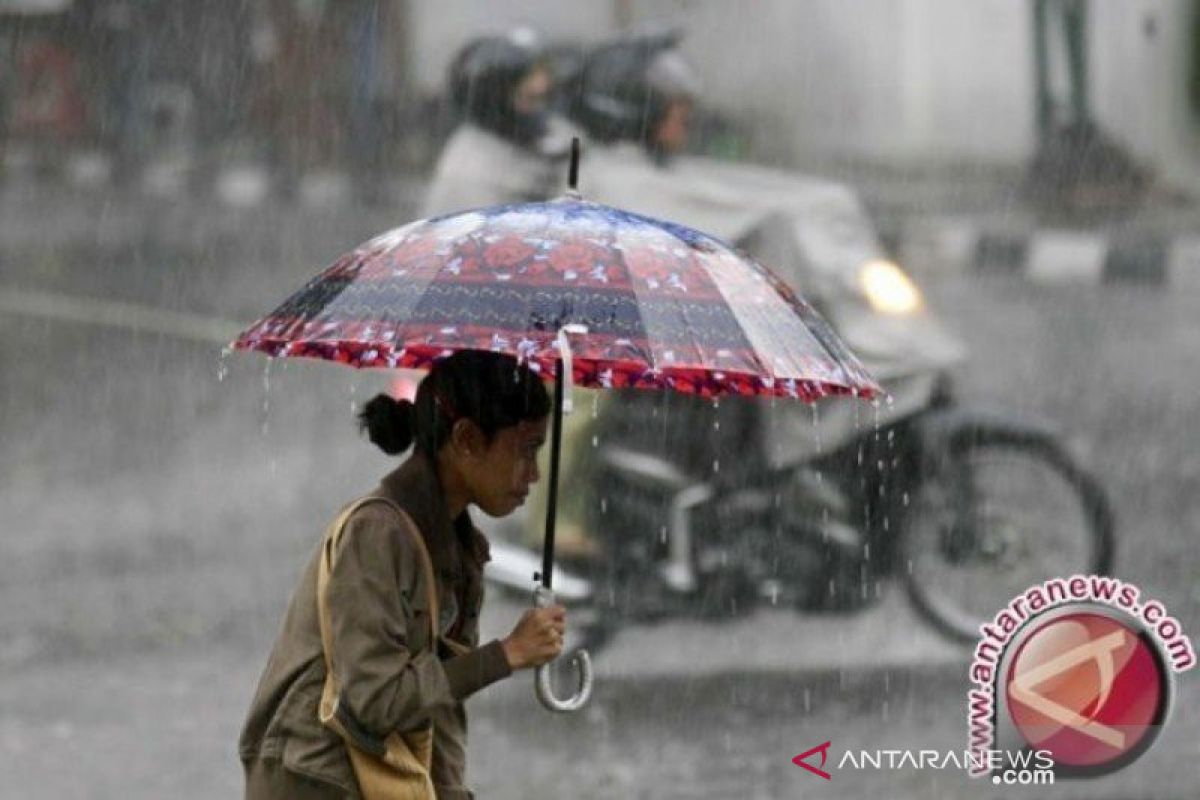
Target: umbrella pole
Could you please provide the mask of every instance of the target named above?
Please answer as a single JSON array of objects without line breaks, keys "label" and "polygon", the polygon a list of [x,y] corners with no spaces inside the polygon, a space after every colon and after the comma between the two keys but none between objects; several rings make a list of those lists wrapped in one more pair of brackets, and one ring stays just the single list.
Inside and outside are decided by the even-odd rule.
[{"label": "umbrella pole", "polygon": [[[543,568],[540,576],[541,584],[535,591],[535,605],[543,606],[553,603],[552,580],[556,510],[564,402],[564,361],[561,357],[555,364],[555,386],[549,492],[543,558]],[[535,669],[535,693],[541,703],[549,710],[557,712],[574,712],[585,706],[590,699],[594,683],[589,652],[584,649],[580,649],[572,655],[577,674],[577,685],[574,695],[560,699],[553,691],[550,664],[545,664]]]},{"label": "umbrella pole", "polygon": [[543,564],[540,577],[542,586],[546,589],[552,588],[552,580],[554,557],[556,512],[560,463],[563,416],[564,384],[564,364],[561,358],[555,361],[555,387],[553,409],[549,487],[543,551]]}]

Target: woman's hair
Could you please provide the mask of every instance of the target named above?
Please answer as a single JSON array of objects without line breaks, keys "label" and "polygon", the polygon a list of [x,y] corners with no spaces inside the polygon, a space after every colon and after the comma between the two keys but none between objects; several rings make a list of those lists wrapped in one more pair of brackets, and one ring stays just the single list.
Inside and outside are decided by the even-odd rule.
[{"label": "woman's hair", "polygon": [[508,354],[479,351],[460,351],[438,362],[419,384],[415,401],[397,400],[386,394],[375,395],[358,415],[360,431],[367,431],[369,440],[391,455],[401,454],[415,443],[417,451],[429,456],[435,455],[450,437],[454,423],[461,419],[469,419],[479,427],[489,443],[499,430],[526,421],[540,420],[550,412],[550,394],[537,374]]}]

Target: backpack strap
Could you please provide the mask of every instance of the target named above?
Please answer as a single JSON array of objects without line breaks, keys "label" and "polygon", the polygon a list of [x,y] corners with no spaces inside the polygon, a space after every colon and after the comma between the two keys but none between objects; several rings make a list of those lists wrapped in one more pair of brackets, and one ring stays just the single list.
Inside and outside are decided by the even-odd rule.
[{"label": "backpack strap", "polygon": [[[400,526],[415,544],[425,579],[427,600],[430,610],[430,632],[429,647],[436,653],[438,638],[438,607],[436,581],[430,555],[421,535],[411,517],[392,501],[382,497],[368,496],[357,500],[345,507],[327,530],[322,543],[317,576],[317,599],[319,624],[327,676],[320,709],[321,721],[327,724],[336,717],[344,724],[351,721],[338,711],[340,689],[336,684],[332,658],[333,646],[328,594],[328,586],[338,545],[350,516],[359,509],[373,502],[381,502],[391,507],[400,518]],[[356,736],[354,731],[346,730],[356,743],[369,752],[378,750],[382,742],[369,741],[370,737]]]}]

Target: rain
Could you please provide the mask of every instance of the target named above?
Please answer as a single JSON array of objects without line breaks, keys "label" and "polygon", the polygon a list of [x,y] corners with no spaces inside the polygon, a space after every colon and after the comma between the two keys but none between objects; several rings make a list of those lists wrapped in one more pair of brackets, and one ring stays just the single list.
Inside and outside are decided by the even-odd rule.
[{"label": "rain", "polygon": [[[1182,0],[760,0],[619,0],[567,3],[544,0],[0,0],[0,744],[0,797],[207,798],[243,796],[246,718],[286,611],[330,521],[401,462],[368,442],[356,417],[378,393],[412,400],[429,365],[458,348],[509,351],[548,380],[567,361],[552,587],[568,618],[562,654],[545,673],[555,698],[572,695],[579,651],[588,651],[595,684],[581,709],[554,714],[523,670],[471,695],[465,786],[485,798],[1194,798],[1200,697],[1185,657],[1200,626],[1200,448],[1200,5]],[[921,752],[961,756],[973,746],[968,712],[987,631],[1034,588],[1078,576],[1110,576],[1139,597],[1136,609],[1093,598],[1024,616],[997,666],[994,751],[1053,754],[1054,770],[969,771],[920,763]],[[539,480],[522,507],[502,518],[469,511],[490,544],[478,642],[504,638],[533,603],[542,567],[552,442],[539,451]],[[1095,646],[1117,624],[1125,650],[1063,673],[1076,690],[1031,706],[1025,679],[1051,662],[1041,624]],[[1121,730],[1124,749],[1094,745],[1087,722]],[[506,299],[470,317],[490,289]],[[399,298],[380,312],[375,286]],[[464,306],[434,306],[455,288]]]}]

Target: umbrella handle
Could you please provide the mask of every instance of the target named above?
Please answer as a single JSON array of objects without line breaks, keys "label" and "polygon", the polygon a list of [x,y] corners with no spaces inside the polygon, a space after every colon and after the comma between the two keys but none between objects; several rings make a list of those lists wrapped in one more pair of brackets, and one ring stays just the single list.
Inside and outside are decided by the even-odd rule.
[{"label": "umbrella handle", "polygon": [[587,326],[580,324],[573,323],[565,325],[559,329],[556,338],[556,343],[563,366],[564,387],[563,398],[563,414],[572,414],[573,406],[572,394],[573,388],[573,357],[570,345],[569,335],[585,335],[589,332]]},{"label": "umbrella handle", "polygon": [[[555,696],[552,685],[550,663],[540,666],[535,669],[535,693],[544,707],[551,711],[563,713],[578,711],[588,703],[591,697],[594,684],[590,655],[585,649],[579,649],[573,656],[572,661],[576,668],[577,680],[577,687],[573,696],[564,699]],[[534,598],[536,607],[545,607],[554,603],[553,591],[540,586],[535,589]]]}]

